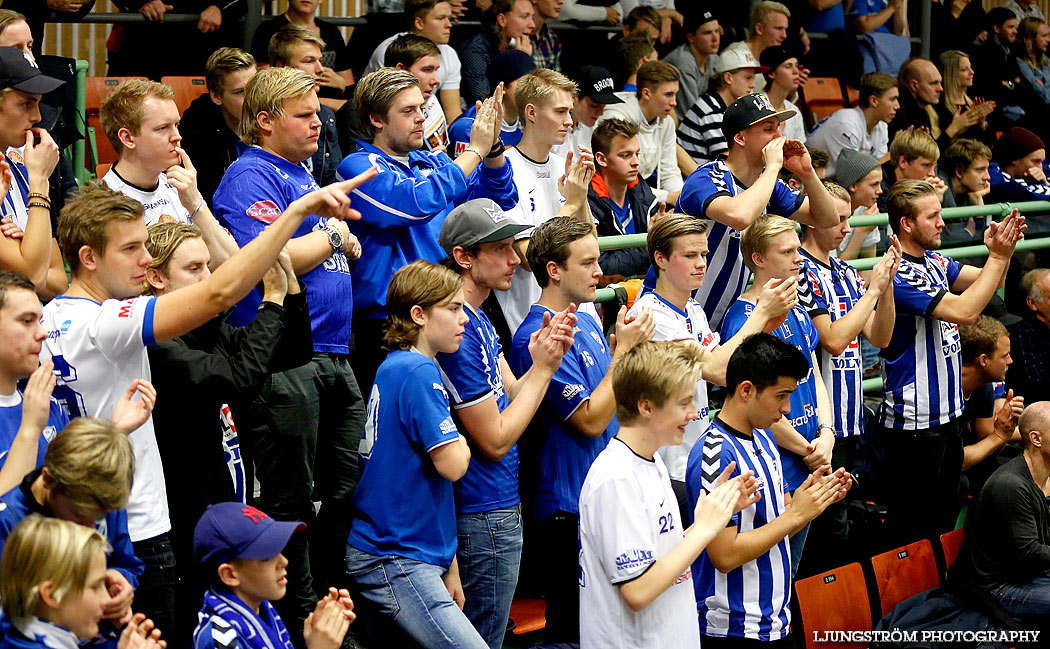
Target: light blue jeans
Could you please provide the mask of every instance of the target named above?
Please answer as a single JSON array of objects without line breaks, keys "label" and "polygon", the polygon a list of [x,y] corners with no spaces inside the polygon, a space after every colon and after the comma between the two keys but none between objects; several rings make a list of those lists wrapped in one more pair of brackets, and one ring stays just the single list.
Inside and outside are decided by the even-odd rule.
[{"label": "light blue jeans", "polygon": [[359,595],[423,649],[488,649],[487,645],[451,597],[442,579],[446,569],[407,558],[394,556],[381,557],[365,553],[348,544],[346,558],[346,567]]},{"label": "light blue jeans", "polygon": [[522,547],[522,532],[520,504],[511,508],[471,514],[459,514],[457,518],[458,534],[458,562],[466,600],[464,612],[491,649],[501,649],[518,578]]}]

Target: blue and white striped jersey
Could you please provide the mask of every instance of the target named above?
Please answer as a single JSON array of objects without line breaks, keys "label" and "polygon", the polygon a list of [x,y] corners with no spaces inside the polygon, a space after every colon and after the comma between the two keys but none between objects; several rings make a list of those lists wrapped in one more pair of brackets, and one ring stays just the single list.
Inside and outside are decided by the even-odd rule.
[{"label": "blue and white striped jersey", "polygon": [[[825,314],[829,315],[834,323],[854,307],[865,292],[865,283],[856,269],[835,257],[830,257],[831,266],[815,259],[802,249],[804,260],[799,288],[800,303],[805,304],[811,318]],[[863,395],[862,391],[863,367],[859,343],[859,338],[855,338],[841,354],[833,356],[818,345],[816,352],[821,374],[828,391],[834,415],[834,426],[838,438],[860,435],[863,429]]]},{"label": "blue and white striped jersey", "polygon": [[922,259],[904,254],[893,283],[897,317],[890,346],[881,352],[884,361],[884,388],[879,420],[884,427],[907,430],[921,430],[943,425],[961,416],[964,406],[960,379],[961,347],[958,325],[932,318],[932,313],[959,275],[961,266],[955,260],[929,250]]},{"label": "blue and white striped jersey", "polygon": [[[790,396],[791,410],[787,418],[794,429],[809,441],[816,439],[819,433],[817,411],[817,389],[812,364],[813,353],[819,345],[819,336],[806,309],[802,304],[797,304],[788,312],[786,320],[771,334],[794,345],[806,359],[810,367],[809,373],[798,383],[797,388]],[[736,300],[727,313],[721,332],[723,340],[729,340],[738,333],[757,305],[744,297]],[[801,456],[786,450],[781,450],[782,470],[788,491],[792,492],[803,483],[810,473]]]},{"label": "blue and white striped jersey", "polygon": [[[747,189],[731,172],[723,159],[701,166],[687,178],[674,211],[708,219],[708,235],[709,253],[707,259],[708,266],[703,284],[693,296],[702,306],[712,327],[719,330],[726,311],[733,302],[745,289],[751,274],[744,264],[740,251],[740,232],[724,224],[709,219],[706,212],[711,201],[721,196],[734,196]],[[778,178],[765,212],[788,217],[793,216],[805,198]]]},{"label": "blue and white striped jersey", "polygon": [[[791,565],[789,544],[786,536],[767,552],[727,573],[718,572],[705,552],[699,556],[692,568],[701,635],[747,638],[764,641],[777,641],[788,634],[790,621],[790,577]],[[735,430],[716,417],[691,451],[688,462],[686,484],[690,504],[696,504],[701,487],[706,492],[713,490],[718,476],[730,462],[737,462],[731,478],[749,470],[754,472],[761,494],[760,501],[733,515],[730,523],[742,534],[759,528],[783,514],[785,486],[777,445],[768,431],[753,429],[750,434]]]},{"label": "blue and white striped jersey", "polygon": [[[453,411],[475,405],[491,398],[496,399],[498,411],[503,412],[509,405],[500,370],[500,360],[503,354],[496,331],[485,313],[465,302],[464,307],[468,320],[458,351],[452,354],[440,353],[436,358]],[[454,484],[457,513],[477,513],[512,507],[520,502],[518,486],[518,450],[515,444],[500,461],[491,460],[480,453],[473,453],[466,475]],[[469,437],[469,433],[464,428],[463,433]]]}]

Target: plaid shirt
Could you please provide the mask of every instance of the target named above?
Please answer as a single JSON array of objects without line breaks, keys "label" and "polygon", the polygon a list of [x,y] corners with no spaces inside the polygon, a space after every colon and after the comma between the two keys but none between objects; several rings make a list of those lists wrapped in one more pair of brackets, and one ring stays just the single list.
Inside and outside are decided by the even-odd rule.
[{"label": "plaid shirt", "polygon": [[546,22],[538,32],[531,37],[533,48],[532,58],[538,68],[547,68],[555,71],[562,72],[561,61],[562,44],[561,40],[554,32]]},{"label": "plaid shirt", "polygon": [[1014,390],[1015,396],[1023,396],[1028,404],[1038,401],[1050,399],[1050,328],[1031,315],[1026,315],[1022,320],[1008,327],[1011,341],[1011,354],[1013,361],[1006,375],[1006,387]]}]

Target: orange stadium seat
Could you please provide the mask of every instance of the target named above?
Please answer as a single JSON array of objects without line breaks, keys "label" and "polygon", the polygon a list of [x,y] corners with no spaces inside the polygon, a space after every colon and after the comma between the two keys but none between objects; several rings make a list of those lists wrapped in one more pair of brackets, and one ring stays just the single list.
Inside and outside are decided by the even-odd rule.
[{"label": "orange stadium seat", "polygon": [[887,614],[900,602],[914,595],[939,586],[939,577],[932,546],[928,540],[924,539],[875,556],[871,559],[883,617]]},{"label": "orange stadium seat", "polygon": [[88,128],[94,128],[98,158],[95,163],[113,163],[117,161],[118,157],[115,151],[101,130],[99,118],[100,106],[105,97],[118,87],[121,82],[131,79],[145,79],[145,77],[88,77],[86,81],[85,98],[86,115]]},{"label": "orange stadium seat", "polygon": [[[825,631],[870,631],[872,627],[871,613],[867,589],[862,568],[859,563],[852,563],[845,566],[795,582],[795,591],[805,633],[807,649],[836,649],[857,646],[854,644],[816,641]],[[816,637],[814,631],[821,635]]]},{"label": "orange stadium seat", "polygon": [[95,170],[96,177],[99,179],[106,175],[112,166],[112,164],[108,163],[104,163],[96,165]]},{"label": "orange stadium seat", "polygon": [[544,600],[534,599],[515,599],[512,604],[510,618],[514,623],[513,635],[521,635],[540,630],[545,629],[545,612],[546,604]]},{"label": "orange stadium seat", "polygon": [[207,92],[205,80],[203,76],[166,76],[161,79],[162,83],[169,85],[175,91],[175,101],[181,116],[189,106],[191,102],[201,95]]},{"label": "orange stadium seat", "polygon": [[846,106],[839,81],[832,77],[810,77],[803,88],[802,93],[806,108],[814,126],[823,118]]},{"label": "orange stadium seat", "polygon": [[950,570],[962,547],[964,538],[964,532],[963,527],[955,530],[945,533],[940,536],[940,541],[944,557],[946,570]]},{"label": "orange stadium seat", "polygon": [[851,87],[847,85],[846,89],[849,107],[856,107],[859,103],[859,90]]}]

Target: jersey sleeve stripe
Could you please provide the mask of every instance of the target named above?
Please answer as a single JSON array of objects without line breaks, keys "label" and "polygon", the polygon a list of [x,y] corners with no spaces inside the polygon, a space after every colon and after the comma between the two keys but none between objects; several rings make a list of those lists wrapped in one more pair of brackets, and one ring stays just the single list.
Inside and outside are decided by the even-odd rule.
[{"label": "jersey sleeve stripe", "polygon": [[384,204],[362,192],[358,187],[352,190],[353,194],[360,197],[377,208],[381,210],[402,218],[410,220],[423,221],[430,219],[433,214],[415,215],[408,214]]},{"label": "jersey sleeve stripe", "polygon": [[155,346],[157,343],[154,332],[154,312],[156,301],[155,296],[147,302],[142,329],[142,334],[143,344],[148,347]]}]

